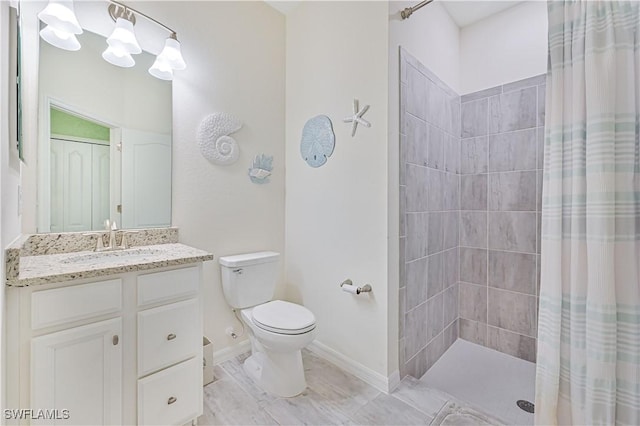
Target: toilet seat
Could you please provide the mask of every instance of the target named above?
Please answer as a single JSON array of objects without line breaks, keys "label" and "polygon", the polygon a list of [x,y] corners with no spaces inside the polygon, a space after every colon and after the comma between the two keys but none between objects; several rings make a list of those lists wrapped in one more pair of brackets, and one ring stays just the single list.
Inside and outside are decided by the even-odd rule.
[{"label": "toilet seat", "polygon": [[315,329],[315,318],[312,312],[303,306],[297,304],[279,300],[276,300],[254,307],[252,311],[252,321],[258,327],[264,330],[275,333],[289,335],[303,334]]}]

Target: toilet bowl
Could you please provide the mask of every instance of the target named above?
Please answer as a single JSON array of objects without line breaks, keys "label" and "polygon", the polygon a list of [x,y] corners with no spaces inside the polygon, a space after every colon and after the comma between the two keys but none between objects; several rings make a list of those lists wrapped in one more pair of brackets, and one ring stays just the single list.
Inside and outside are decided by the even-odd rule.
[{"label": "toilet bowl", "polygon": [[304,306],[280,300],[272,300],[275,289],[279,254],[272,252],[260,252],[240,255],[220,257],[219,261],[221,268],[223,289],[227,303],[236,309],[240,309],[242,319],[249,333],[252,355],[244,361],[244,370],[254,380],[258,386],[268,393],[282,397],[291,397],[300,394],[306,387],[301,350],[314,340],[316,324],[314,314]]},{"label": "toilet bowl", "polygon": [[[242,310],[241,317],[250,331],[250,338],[252,349],[252,355],[244,362],[244,370],[262,389],[269,393],[283,397],[290,397],[298,395],[306,389],[306,383],[302,361],[301,350],[315,339],[315,319],[312,313],[302,306],[280,300],[276,300],[259,306]],[[288,323],[271,321],[272,319],[259,315],[267,310],[260,308],[268,308],[270,314],[280,314],[283,318],[292,310],[307,313],[306,317],[311,318],[304,323],[292,321]]]}]

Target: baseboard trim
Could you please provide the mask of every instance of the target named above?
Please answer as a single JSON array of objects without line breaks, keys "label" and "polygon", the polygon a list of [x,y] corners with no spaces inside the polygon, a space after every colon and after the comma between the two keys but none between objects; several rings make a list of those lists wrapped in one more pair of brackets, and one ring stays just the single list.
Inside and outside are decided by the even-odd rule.
[{"label": "baseboard trim", "polygon": [[341,353],[315,340],[307,348],[316,355],[335,365],[345,371],[350,373],[377,389],[385,393],[390,393],[400,382],[399,372],[397,370],[388,377],[376,372]]},{"label": "baseboard trim", "polygon": [[234,345],[218,350],[213,353],[213,364],[216,365],[223,362],[231,359],[237,356],[250,350],[250,341],[247,339]]}]

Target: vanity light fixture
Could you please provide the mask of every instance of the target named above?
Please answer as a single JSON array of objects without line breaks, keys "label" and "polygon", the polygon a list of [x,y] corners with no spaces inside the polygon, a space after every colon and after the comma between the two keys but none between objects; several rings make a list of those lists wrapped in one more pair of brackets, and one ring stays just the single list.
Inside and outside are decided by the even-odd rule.
[{"label": "vanity light fixture", "polygon": [[[130,67],[136,64],[131,54],[140,54],[142,50],[136,38],[134,28],[137,16],[143,17],[168,31],[170,35],[165,41],[164,47],[149,70],[150,74],[157,78],[165,80],[173,80],[173,70],[186,70],[186,64],[181,53],[181,47],[175,31],[156,20],[124,4],[114,0],[107,0],[109,14],[115,23],[115,28],[107,40],[108,48],[103,52],[102,57],[111,64],[122,67]],[[74,35],[83,33],[73,10],[73,0],[49,0],[47,7],[38,14],[38,18],[47,25],[44,29],[40,31],[40,36],[49,43],[59,48],[67,50],[80,50],[80,44]]]},{"label": "vanity light fixture", "polygon": [[49,0],[47,6],[38,14],[38,18],[48,26],[40,31],[40,36],[46,41],[56,47],[66,50],[74,51],[80,49],[80,44],[75,36],[77,34],[81,34],[83,31],[75,15],[72,0]]}]

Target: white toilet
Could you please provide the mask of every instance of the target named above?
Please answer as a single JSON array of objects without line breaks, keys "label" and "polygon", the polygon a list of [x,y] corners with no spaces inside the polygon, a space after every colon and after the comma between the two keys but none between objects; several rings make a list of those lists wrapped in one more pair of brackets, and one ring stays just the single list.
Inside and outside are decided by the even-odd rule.
[{"label": "white toilet", "polygon": [[278,271],[279,252],[259,252],[221,257],[219,261],[221,268],[223,290],[227,303],[235,309],[241,309],[241,316],[249,331],[252,350],[252,355],[244,362],[244,369],[256,382],[266,392],[283,397],[290,397],[300,394],[306,387],[301,350],[315,339],[315,318],[312,312],[298,304],[273,299]]}]

